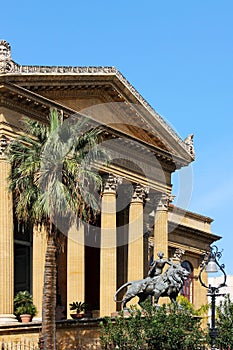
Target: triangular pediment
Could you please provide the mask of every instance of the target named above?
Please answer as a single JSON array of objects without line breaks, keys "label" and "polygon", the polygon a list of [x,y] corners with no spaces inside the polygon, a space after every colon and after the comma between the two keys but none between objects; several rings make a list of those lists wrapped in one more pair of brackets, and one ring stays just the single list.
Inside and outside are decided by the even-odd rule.
[{"label": "triangular pediment", "polygon": [[[2,83],[1,95],[4,92],[4,98],[1,96],[1,100],[14,96],[16,105],[22,103],[22,100],[29,99],[25,103],[32,113],[38,114],[37,119],[46,115],[48,107],[53,107],[67,109],[67,114],[78,112],[85,114],[119,134],[142,143],[152,150],[169,155],[180,162],[180,166],[186,165],[195,159],[189,144],[185,143],[176,133],[121,74],[115,67],[45,67],[21,66],[17,65],[15,69],[17,71],[0,76]],[[17,94],[23,96],[25,97],[17,97]]]}]

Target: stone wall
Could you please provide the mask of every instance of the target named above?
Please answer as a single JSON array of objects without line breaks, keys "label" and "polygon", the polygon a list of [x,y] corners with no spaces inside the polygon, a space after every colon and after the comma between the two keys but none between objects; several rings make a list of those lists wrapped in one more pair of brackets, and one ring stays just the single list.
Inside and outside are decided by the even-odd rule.
[{"label": "stone wall", "polygon": [[[61,321],[57,322],[57,350],[80,349],[87,349],[100,350],[101,348],[99,339],[101,332],[99,324],[99,320],[95,319],[91,320],[83,320],[76,321],[70,320]],[[37,349],[39,334],[41,330],[41,322],[33,322],[25,324],[20,323],[12,325],[5,325],[0,327],[0,345],[11,345],[10,349],[16,348],[17,344],[21,344],[20,349]]]}]

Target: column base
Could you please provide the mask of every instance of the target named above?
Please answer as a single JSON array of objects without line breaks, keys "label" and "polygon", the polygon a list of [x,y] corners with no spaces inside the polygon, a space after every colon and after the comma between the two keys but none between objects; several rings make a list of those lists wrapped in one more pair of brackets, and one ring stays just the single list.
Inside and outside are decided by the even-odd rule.
[{"label": "column base", "polygon": [[15,315],[11,314],[0,314],[0,325],[12,324],[13,322],[14,324],[18,323],[18,321]]},{"label": "column base", "polygon": [[120,311],[113,312],[111,313],[111,317],[120,317],[122,313],[123,310],[123,316],[126,317],[126,318],[131,316],[132,315],[129,310],[129,309],[126,308],[119,312]]},{"label": "column base", "polygon": [[42,322],[42,317],[33,317],[32,321],[35,322]]}]

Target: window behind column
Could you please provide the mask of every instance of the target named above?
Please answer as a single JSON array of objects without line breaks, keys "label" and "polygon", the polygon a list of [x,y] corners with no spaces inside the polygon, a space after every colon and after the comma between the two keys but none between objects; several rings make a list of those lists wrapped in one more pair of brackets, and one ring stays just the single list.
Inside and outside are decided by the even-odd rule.
[{"label": "window behind column", "polygon": [[188,279],[185,282],[182,290],[180,294],[184,296],[192,303],[193,303],[193,267],[191,263],[186,260],[181,263],[182,267],[183,267],[190,272]]},{"label": "window behind column", "polygon": [[15,217],[14,224],[14,293],[16,294],[17,292],[26,290],[31,293],[32,291],[31,275],[32,271],[32,225],[23,223],[19,223]]}]

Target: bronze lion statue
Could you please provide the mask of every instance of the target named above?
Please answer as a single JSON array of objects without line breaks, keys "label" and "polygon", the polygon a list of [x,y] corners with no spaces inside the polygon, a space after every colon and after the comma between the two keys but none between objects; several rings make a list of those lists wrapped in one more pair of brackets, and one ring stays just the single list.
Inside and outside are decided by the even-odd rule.
[{"label": "bronze lion statue", "polygon": [[[126,305],[130,300],[136,296],[139,297],[138,303],[141,307],[144,301],[149,297],[154,297],[154,306],[158,303],[159,298],[165,296],[169,297],[172,302],[175,302],[177,297],[183,286],[185,281],[189,277],[189,272],[179,264],[173,263],[166,271],[165,273],[158,276],[145,278],[145,279],[133,281],[128,282],[121,286],[116,292],[114,296],[114,301],[123,303],[122,304],[123,309],[127,309]],[[127,291],[122,301],[117,301],[117,294],[124,288],[130,286]]]}]

